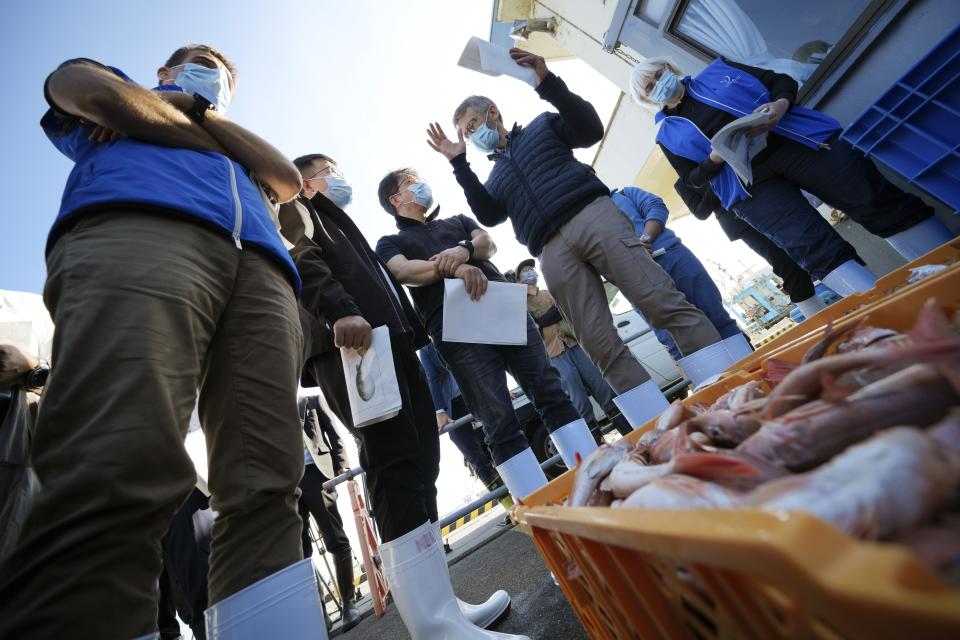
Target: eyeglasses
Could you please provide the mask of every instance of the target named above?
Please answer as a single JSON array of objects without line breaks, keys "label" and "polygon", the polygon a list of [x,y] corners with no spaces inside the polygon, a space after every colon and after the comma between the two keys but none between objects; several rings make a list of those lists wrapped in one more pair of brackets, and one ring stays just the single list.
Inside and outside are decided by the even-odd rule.
[{"label": "eyeglasses", "polygon": [[487,113],[478,113],[468,120],[464,128],[467,136],[471,135],[478,129],[481,124],[486,122],[486,117]]},{"label": "eyeglasses", "polygon": [[398,191],[390,196],[391,197],[401,194],[405,189],[407,187],[413,184],[421,182],[420,178],[415,176],[411,176],[407,175],[404,180],[399,183],[398,187]]},{"label": "eyeglasses", "polygon": [[342,173],[335,167],[331,165],[328,165],[314,174],[309,177],[304,179],[304,182],[312,180],[319,178],[322,178],[333,175],[331,176],[343,177]]}]

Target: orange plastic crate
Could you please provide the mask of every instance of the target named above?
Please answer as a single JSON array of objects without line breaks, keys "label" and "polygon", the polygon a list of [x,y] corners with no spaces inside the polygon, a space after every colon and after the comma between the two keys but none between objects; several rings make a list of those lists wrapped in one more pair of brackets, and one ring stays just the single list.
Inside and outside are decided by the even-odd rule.
[{"label": "orange plastic crate", "polygon": [[[887,274],[878,279],[875,287],[869,291],[851,295],[836,302],[805,321],[794,326],[731,366],[729,370],[755,371],[759,369],[764,361],[786,346],[806,339],[814,333],[819,331],[830,322],[836,323],[840,320],[852,314],[861,314],[867,309],[912,286],[907,284],[907,280],[910,276],[910,269],[929,264],[945,264],[949,266],[948,272],[960,269],[960,240],[955,239],[898,269]],[[946,275],[946,271],[936,275],[940,278]],[[915,284],[924,283],[926,279]]]},{"label": "orange plastic crate", "polygon": [[[830,640],[888,638],[960,638],[960,591],[946,586],[902,546],[854,540],[812,516],[799,513],[777,515],[756,511],[665,511],[558,507],[569,494],[575,474],[571,470],[522,500],[513,515],[530,534],[591,638],[758,638],[821,638]],[[868,316],[870,323],[900,330],[911,328],[922,305],[932,297],[949,313],[960,312],[960,269],[951,269],[893,294],[864,313],[842,318],[835,326],[842,327]],[[683,401],[710,403],[731,388],[762,377],[762,371],[736,372]],[[817,331],[777,352],[779,359],[796,362],[822,335]],[[634,442],[656,423],[652,420],[626,437]]]}]

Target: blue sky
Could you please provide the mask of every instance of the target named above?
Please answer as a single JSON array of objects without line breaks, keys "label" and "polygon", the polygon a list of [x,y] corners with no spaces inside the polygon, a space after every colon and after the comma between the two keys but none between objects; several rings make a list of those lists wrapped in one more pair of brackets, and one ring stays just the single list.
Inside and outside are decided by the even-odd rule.
[{"label": "blue sky", "polygon": [[[487,77],[456,67],[456,60],[470,35],[489,36],[492,3],[485,1],[414,0],[400,4],[373,1],[297,0],[145,3],[86,0],[82,3],[60,1],[39,3],[9,3],[0,30],[0,72],[4,83],[3,118],[8,130],[0,157],[0,189],[4,195],[0,216],[0,288],[41,292],[45,275],[43,253],[47,231],[56,214],[71,163],[50,145],[38,124],[46,108],[42,93],[43,80],[61,61],[74,57],[88,57],[120,68],[144,86],[155,85],[155,72],[173,49],[187,42],[207,42],[223,50],[239,67],[238,90],[229,115],[291,156],[320,151],[336,158],[354,186],[354,202],[349,209],[371,242],[394,229],[392,219],[378,207],[375,192],[380,177],[390,169],[409,165],[418,168],[432,186],[445,214],[469,212],[445,160],[425,146],[427,122],[437,119],[447,126],[454,108],[464,96],[482,92],[497,101],[507,120],[525,122],[548,107],[528,86],[512,79]],[[611,112],[618,89],[577,60],[550,65],[576,90],[593,101],[604,119]],[[501,251],[495,261],[505,270],[526,256],[507,223],[492,231]],[[486,159],[471,150],[468,155],[482,178],[489,171]],[[578,154],[586,161],[593,159],[591,149]]]}]

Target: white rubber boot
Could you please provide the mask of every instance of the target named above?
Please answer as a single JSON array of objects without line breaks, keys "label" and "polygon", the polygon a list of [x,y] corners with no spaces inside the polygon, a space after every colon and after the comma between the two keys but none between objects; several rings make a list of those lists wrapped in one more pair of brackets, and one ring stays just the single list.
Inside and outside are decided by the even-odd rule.
[{"label": "white rubber boot", "polygon": [[[511,599],[508,593],[501,589],[492,594],[485,602],[475,605],[463,601],[457,598],[458,605],[462,614],[471,624],[484,629],[488,628],[508,614],[511,604]],[[434,525],[434,529],[441,549],[444,548],[439,526]]]},{"label": "white rubber boot", "polygon": [[526,637],[488,631],[475,626],[463,616],[452,588],[442,546],[439,542],[435,525],[427,520],[423,525],[393,541],[381,543],[380,551],[385,575],[390,585],[394,602],[408,632],[413,640],[530,640]]},{"label": "white rubber boot", "polygon": [[499,474],[514,500],[516,502],[548,483],[546,477],[532,449],[528,447],[496,467]]},{"label": "white rubber boot", "polygon": [[598,447],[584,419],[578,419],[552,432],[550,436],[568,469],[573,469],[577,466],[576,453],[580,454],[581,460]]},{"label": "white rubber boot", "polygon": [[613,400],[623,416],[633,429],[639,428],[651,419],[658,415],[669,406],[669,404],[654,380],[650,379],[638,386],[617,396]]},{"label": "white rubber boot", "polygon": [[734,362],[725,342],[721,340],[680,359],[678,363],[695,390],[716,380],[719,375]]},{"label": "white rubber boot", "polygon": [[903,231],[886,238],[887,242],[908,261],[914,260],[934,249],[953,239],[954,236],[946,226],[934,216],[933,216]]},{"label": "white rubber boot", "polygon": [[821,279],[822,283],[832,289],[839,295],[845,297],[858,292],[868,291],[875,287],[876,276],[865,267],[854,260],[849,260],[833,270]]},{"label": "white rubber boot", "polygon": [[750,344],[742,333],[738,333],[722,340],[733,363],[734,363],[751,354],[753,350]]},{"label": "white rubber boot", "polygon": [[256,640],[264,638],[292,638],[307,637],[326,640],[327,635],[319,592],[311,559],[307,558],[274,573],[211,606],[204,612],[207,636],[211,640]]},{"label": "white rubber boot", "polygon": [[805,300],[797,302],[796,306],[806,319],[811,318],[826,307],[823,301],[817,294]]}]

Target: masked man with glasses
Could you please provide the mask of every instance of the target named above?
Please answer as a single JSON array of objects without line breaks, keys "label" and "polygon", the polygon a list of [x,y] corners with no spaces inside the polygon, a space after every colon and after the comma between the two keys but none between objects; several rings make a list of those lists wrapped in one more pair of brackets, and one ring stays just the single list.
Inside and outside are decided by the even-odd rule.
[{"label": "masked man with glasses", "polygon": [[[281,232],[292,247],[290,252],[303,280],[301,312],[306,345],[303,385],[320,387],[329,406],[343,424],[360,440],[359,459],[371,497],[371,506],[382,541],[379,548],[394,600],[412,637],[438,637],[437,629],[444,629],[448,638],[482,639],[504,637],[484,630],[508,613],[511,597],[501,589],[479,606],[460,601],[454,596],[439,535],[436,481],[439,471],[440,448],[432,398],[416,352],[428,339],[407,297],[401,294],[401,285],[390,273],[367,243],[352,217],[343,210],[352,198],[352,191],[333,159],[323,154],[309,154],[293,160],[305,179],[302,195],[280,209]],[[373,327],[388,326],[402,408],[396,417],[360,428],[354,428],[339,348],[369,348]],[[406,583],[391,573],[409,548],[420,549],[426,556],[418,582]],[[446,610],[432,605],[424,609],[423,591],[445,594]]]}]

